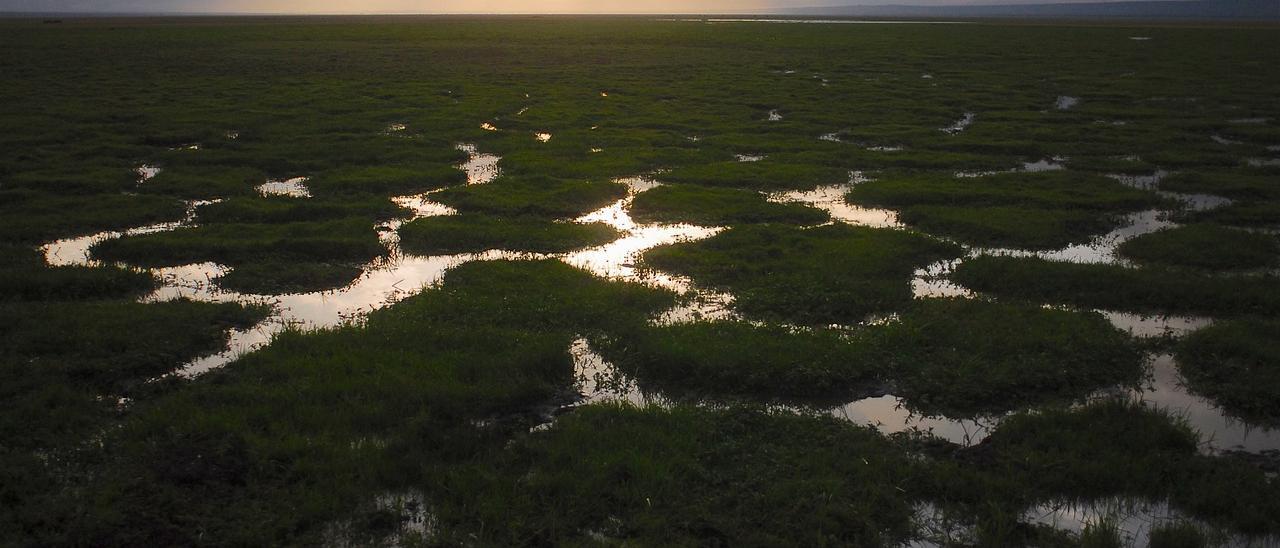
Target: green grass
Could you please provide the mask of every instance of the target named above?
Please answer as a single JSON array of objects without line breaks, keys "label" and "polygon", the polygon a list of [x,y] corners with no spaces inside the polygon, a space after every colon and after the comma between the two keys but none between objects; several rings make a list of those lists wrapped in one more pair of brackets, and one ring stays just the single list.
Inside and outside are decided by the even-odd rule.
[{"label": "green grass", "polygon": [[319,260],[365,262],[386,252],[371,224],[364,219],[354,218],[327,222],[268,224],[213,224],[104,241],[90,248],[94,257],[101,260],[120,261],[139,266],[169,266],[211,261],[234,265],[269,260]]},{"label": "green grass", "polygon": [[47,268],[40,266],[26,266],[16,267],[0,266],[0,302],[7,301],[76,300],[138,296],[158,287],[158,281],[149,273],[114,267],[94,267],[66,266]]},{"label": "green grass", "polygon": [[997,206],[1113,212],[1130,211],[1155,206],[1161,202],[1154,193],[1130,188],[1106,177],[1069,171],[1052,171],[1039,173],[1009,173],[957,179],[947,175],[913,175],[889,176],[857,185],[848,193],[848,200],[859,204],[894,208],[925,205],[978,207]]},{"label": "green grass", "polygon": [[730,291],[735,295],[735,308],[750,315],[783,319],[805,324],[856,323],[870,313],[895,309],[911,300],[910,276],[915,269],[937,260],[958,255],[959,247],[906,231],[834,225],[805,229],[776,225],[735,227],[706,240],[657,247],[646,253],[642,259],[648,266],[692,277],[696,283]]},{"label": "green grass", "polygon": [[827,221],[829,217],[825,212],[802,204],[785,204],[769,202],[758,192],[726,188],[702,187],[690,185],[664,185],[640,194],[632,202],[630,213],[635,220],[642,223],[685,223],[706,226],[733,225],[755,223],[785,223],[805,225],[819,224]]},{"label": "green grass", "polygon": [[497,419],[524,424],[530,409],[562,399],[572,382],[572,364],[567,349],[575,333],[636,323],[674,301],[672,294],[633,284],[599,280],[582,271],[551,260],[538,262],[498,261],[465,264],[449,272],[441,286],[373,313],[363,322],[314,332],[291,330],[279,335],[268,348],[249,355],[179,390],[138,405],[126,424],[106,441],[107,474],[96,479],[72,538],[167,544],[197,542],[202,534],[242,543],[309,543],[321,540],[325,523],[342,517],[379,491],[439,480],[430,468],[473,457],[479,451],[501,446],[507,427],[491,432],[470,425],[473,420]]},{"label": "green grass", "polygon": [[1139,263],[1162,266],[1186,267],[1211,270],[1255,269],[1280,265],[1280,240],[1272,235],[1202,224],[1182,226],[1140,236],[1122,243],[1117,250],[1118,255]]},{"label": "green grass", "polygon": [[1280,322],[1273,319],[1247,319],[1219,323],[1194,333],[1179,344],[1177,356],[1179,367],[1191,390],[1204,395],[1230,412],[1254,422],[1280,425]]},{"label": "green grass", "polygon": [[355,217],[363,217],[373,221],[408,216],[408,212],[383,197],[346,197],[339,199],[312,198],[306,199],[274,196],[270,197],[234,197],[212,204],[201,206],[197,211],[197,220],[202,223],[282,223],[322,221]]},{"label": "green grass", "polygon": [[1008,412],[1032,404],[1071,401],[1107,386],[1138,384],[1143,372],[1142,354],[1125,333],[1118,330],[1097,314],[1065,311],[1023,305],[994,303],[962,299],[929,299],[917,301],[895,321],[869,330],[862,342],[872,347],[896,394],[906,400],[908,406],[923,413],[957,417]]},{"label": "green grass", "polygon": [[501,218],[470,214],[420,218],[404,225],[399,230],[401,245],[406,252],[419,255],[432,255],[476,252],[494,249],[548,253],[558,253],[605,244],[621,236],[617,230],[604,223],[582,223],[556,222],[536,217]]},{"label": "green grass", "polygon": [[1211,194],[1244,201],[1280,199],[1280,184],[1272,177],[1225,171],[1195,171],[1172,174],[1160,182],[1160,189],[1174,192]]},{"label": "green grass", "polygon": [[212,280],[221,288],[247,294],[272,295],[307,293],[337,289],[350,285],[364,273],[361,267],[356,265],[340,263],[316,263],[300,261],[266,261],[238,264],[229,272]]},{"label": "green grass", "polygon": [[848,175],[845,170],[835,168],[800,164],[783,164],[766,159],[758,162],[722,162],[675,169],[661,174],[659,179],[665,182],[694,184],[706,186],[751,189],[765,191],[790,190],[796,189],[803,190],[825,185],[840,184],[847,181]]},{"label": "green grass", "polygon": [[206,199],[255,194],[255,187],[265,182],[267,178],[262,172],[251,168],[224,166],[201,166],[178,166],[162,169],[160,173],[139,185],[137,190],[142,193],[172,196],[185,199]]},{"label": "green grass", "polygon": [[647,326],[593,341],[598,350],[624,373],[639,380],[645,388],[657,388],[664,394],[693,397],[749,397],[795,401],[826,401],[842,404],[876,388],[880,367],[868,351],[838,332],[820,330],[806,331],[736,322],[701,322],[660,327]]},{"label": "green grass", "polygon": [[962,262],[952,276],[957,282],[974,290],[1002,297],[1045,303],[1070,304],[1085,307],[1138,312],[1237,316],[1251,314],[1267,315],[1280,313],[1280,281],[1273,276],[1221,277],[1184,271],[1150,268],[1138,269],[1112,265],[1066,263],[1035,258],[982,256]]},{"label": "green grass", "polygon": [[1056,249],[1075,243],[1082,243],[1097,235],[1107,232],[1120,224],[1118,216],[1079,210],[1046,209],[1014,206],[958,207],[939,205],[904,206],[897,217],[904,223],[924,232],[948,236],[966,244],[987,247],[1009,247],[1025,249]]},{"label": "green grass", "polygon": [[593,530],[609,542],[640,545],[686,546],[705,545],[816,545],[895,546],[911,532],[909,499],[898,488],[912,474],[907,456],[869,428],[852,427],[834,419],[741,409],[657,408],[592,405],[559,419],[547,433],[524,437],[511,451],[495,456],[495,462],[464,463],[452,476],[441,477],[442,491],[461,493],[460,501],[443,501],[437,508],[443,522],[460,526],[446,529],[442,543],[465,542],[469,531],[479,535],[480,543],[503,545],[600,543]]},{"label": "green grass", "polygon": [[183,204],[175,199],[157,196],[136,196],[121,194],[83,195],[57,195],[24,191],[0,191],[0,236],[7,242],[24,242],[35,243],[55,239],[89,234],[106,230],[118,230],[138,226],[181,219],[185,211]]},{"label": "green grass", "polygon": [[317,196],[343,196],[369,194],[384,195],[402,195],[422,193],[443,188],[465,182],[465,173],[451,166],[430,164],[407,166],[381,166],[341,168],[317,174],[306,182],[306,186]]},{"label": "green grass", "polygon": [[626,191],[623,184],[555,179],[542,176],[522,177],[502,177],[488,184],[447,189],[432,195],[432,199],[468,213],[473,212],[507,216],[531,215],[550,217],[575,217],[607,205],[623,197]]},{"label": "green grass", "polygon": [[1211,541],[1209,535],[1194,524],[1187,522],[1176,522],[1171,524],[1154,526],[1150,531],[1149,548],[1206,548],[1218,544]]}]

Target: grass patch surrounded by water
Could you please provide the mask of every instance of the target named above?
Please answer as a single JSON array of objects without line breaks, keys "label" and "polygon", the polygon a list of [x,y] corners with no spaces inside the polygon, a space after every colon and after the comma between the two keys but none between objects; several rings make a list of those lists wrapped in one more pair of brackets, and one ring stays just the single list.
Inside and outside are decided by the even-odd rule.
[{"label": "grass patch surrounded by water", "polygon": [[119,230],[148,224],[179,220],[184,216],[185,208],[182,202],[168,197],[118,194],[88,195],[57,195],[24,191],[0,191],[0,236],[7,242],[40,242],[60,238],[84,235],[106,230]]},{"label": "grass patch surrounded by water", "polygon": [[1179,344],[1177,356],[1179,367],[1190,389],[1206,396],[1232,413],[1251,421],[1280,425],[1280,321],[1272,319],[1249,319],[1219,323],[1193,333]]},{"label": "grass patch surrounded by water", "polygon": [[1002,413],[1045,401],[1073,401],[1105,386],[1136,385],[1143,372],[1142,354],[1129,337],[1097,314],[1066,311],[1024,305],[987,302],[964,299],[927,299],[916,301],[894,321],[868,329],[865,343],[873,347],[896,391],[913,410],[952,417]]},{"label": "grass patch surrounded by water", "polygon": [[93,246],[90,252],[99,260],[120,261],[139,266],[172,266],[210,261],[233,265],[270,260],[365,262],[386,252],[371,224],[365,219],[355,218],[327,222],[266,224],[253,223],[213,224],[104,241]]},{"label": "grass patch surrounded by water", "polygon": [[758,192],[727,188],[702,187],[691,185],[664,185],[639,194],[631,203],[630,214],[639,223],[686,223],[707,226],[714,226],[759,223],[785,223],[805,225],[819,224],[827,221],[829,216],[821,210],[800,204],[786,204],[770,202]]},{"label": "grass patch surrounded by water", "polygon": [[921,205],[900,208],[898,217],[901,221],[921,231],[948,236],[970,245],[989,247],[1009,247],[1025,249],[1055,249],[1074,243],[1084,242],[1097,235],[1107,232],[1120,224],[1117,216],[1081,210],[1044,209],[1013,206],[969,207],[955,207],[939,205]]},{"label": "grass patch surrounded by water", "polygon": [[797,331],[782,327],[758,326],[743,322],[701,322],[659,327],[647,326],[593,341],[600,352],[624,373],[635,378],[646,388],[657,388],[664,394],[695,397],[753,397],[769,400],[846,402],[873,388],[880,368],[866,350],[841,332],[823,330]]},{"label": "grass patch surrounded by water", "polygon": [[802,229],[780,225],[738,226],[705,240],[657,247],[645,254],[642,259],[648,266],[692,277],[696,283],[727,290],[735,295],[735,308],[750,315],[783,319],[805,324],[856,323],[870,313],[894,310],[912,299],[910,279],[915,269],[941,259],[958,255],[960,247],[907,231],[833,225]]},{"label": "grass patch surrounded by water", "polygon": [[775,162],[766,159],[758,162],[723,162],[678,168],[661,174],[660,180],[664,182],[693,184],[705,186],[750,189],[764,191],[805,190],[824,185],[838,184],[847,181],[848,173],[841,169],[803,164],[787,164]]},{"label": "grass patch surrounded by water", "polygon": [[212,280],[221,288],[246,294],[267,295],[297,294],[338,289],[351,284],[362,275],[363,269],[359,266],[347,263],[320,263],[297,261],[267,261],[238,264],[229,272]]},{"label": "grass patch surrounded by water", "polygon": [[339,199],[311,198],[305,199],[277,196],[267,197],[234,197],[215,203],[202,206],[197,210],[197,220],[201,223],[280,223],[324,221],[347,218],[360,217],[374,221],[407,216],[408,212],[384,197],[346,197]]},{"label": "grass patch surrounded by water", "polygon": [[1273,235],[1203,224],[1182,226],[1148,234],[1123,242],[1117,249],[1117,254],[1139,263],[1163,266],[1186,267],[1210,270],[1253,269],[1269,267],[1280,263],[1280,239]]},{"label": "grass patch surrounded by water", "polygon": [[504,545],[539,543],[570,544],[608,541],[646,545],[819,545],[894,546],[912,534],[910,499],[897,487],[907,481],[911,466],[907,456],[870,428],[854,427],[831,418],[742,409],[708,409],[680,406],[670,409],[592,404],[559,419],[549,431],[528,437],[493,462],[468,463],[443,482],[450,492],[465,493],[463,500],[445,504],[439,510],[442,521],[464,526],[441,539],[447,543],[465,540],[464,532],[479,532],[481,542]]},{"label": "grass patch surrounded by water", "polygon": [[537,217],[521,217],[507,218],[470,214],[425,217],[405,224],[399,230],[401,245],[406,252],[418,255],[435,255],[476,252],[492,249],[546,253],[558,253],[605,244],[619,237],[620,233],[609,225],[602,223],[586,223],[556,222]]},{"label": "grass patch surrounded by water", "polygon": [[159,283],[151,274],[123,268],[75,266],[46,267],[43,257],[30,247],[0,245],[0,302],[9,301],[72,300],[115,298],[137,296],[157,288]]},{"label": "grass patch surrounded by water", "polygon": [[474,212],[506,216],[532,215],[550,217],[575,217],[608,205],[626,195],[626,186],[615,183],[556,179],[540,176],[501,177],[491,183],[448,189],[432,194],[432,199],[468,213]]},{"label": "grass patch surrounded by water", "polygon": [[1151,268],[1137,269],[1114,265],[1069,263],[1029,257],[980,256],[963,262],[956,268],[953,278],[966,287],[993,295],[1042,303],[1069,304],[1085,307],[1138,312],[1219,315],[1280,314],[1280,279],[1272,276],[1222,277],[1191,272]]}]

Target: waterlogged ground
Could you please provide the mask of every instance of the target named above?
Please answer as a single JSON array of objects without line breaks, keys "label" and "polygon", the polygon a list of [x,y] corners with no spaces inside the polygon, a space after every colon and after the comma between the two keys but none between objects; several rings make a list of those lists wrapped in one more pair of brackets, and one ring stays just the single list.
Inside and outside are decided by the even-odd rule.
[{"label": "waterlogged ground", "polygon": [[[1280,119],[1280,61],[1272,29],[1067,27],[715,19],[372,19],[4,22],[0,119],[0,340],[0,538],[5,544],[716,545],[1268,546],[1280,540]],[[65,84],[92,81],[93,94]]]}]

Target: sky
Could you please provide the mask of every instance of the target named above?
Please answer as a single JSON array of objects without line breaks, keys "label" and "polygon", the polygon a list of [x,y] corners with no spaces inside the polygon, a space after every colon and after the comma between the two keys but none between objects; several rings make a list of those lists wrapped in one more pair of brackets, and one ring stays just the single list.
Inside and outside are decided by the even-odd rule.
[{"label": "sky", "polygon": [[761,11],[773,7],[801,7],[870,4],[939,5],[1093,2],[1100,0],[304,0],[0,0],[0,12],[53,12],[178,13],[297,13],[320,14],[345,13],[727,13]]}]

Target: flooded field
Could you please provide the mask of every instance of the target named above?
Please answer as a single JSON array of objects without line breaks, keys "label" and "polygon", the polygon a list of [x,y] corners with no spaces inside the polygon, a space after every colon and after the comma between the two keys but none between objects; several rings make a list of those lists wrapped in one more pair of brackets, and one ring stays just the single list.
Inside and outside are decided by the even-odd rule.
[{"label": "flooded field", "polygon": [[[1269,29],[1069,27],[784,19],[391,19],[363,21],[78,21],[57,27],[5,20],[0,60],[15,77],[0,85],[0,247],[0,398],[0,545],[405,545],[1275,546],[1280,542],[1280,109],[1280,61]],[[72,74],[97,83],[93,97],[60,87]]]}]

